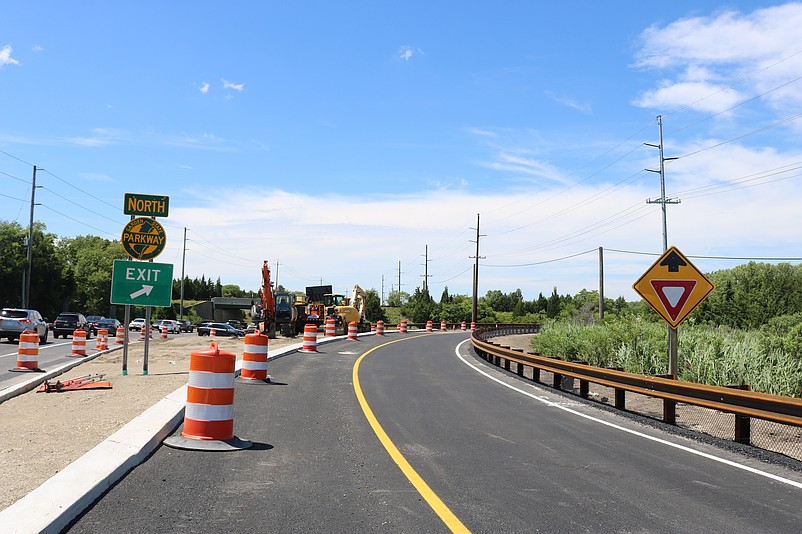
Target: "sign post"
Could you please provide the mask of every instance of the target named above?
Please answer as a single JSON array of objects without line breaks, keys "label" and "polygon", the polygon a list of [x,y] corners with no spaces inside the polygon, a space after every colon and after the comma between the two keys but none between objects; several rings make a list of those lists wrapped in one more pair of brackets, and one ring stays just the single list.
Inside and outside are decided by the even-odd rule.
[{"label": "sign post", "polygon": [[[166,243],[166,232],[155,217],[167,217],[169,212],[169,197],[164,195],[150,195],[131,193],[124,193],[124,214],[131,215],[131,221],[124,227],[121,237],[122,246],[129,257],[128,262],[115,260],[112,279],[111,303],[125,305],[125,335],[123,349],[122,376],[127,375],[127,363],[129,336],[130,305],[145,306],[146,332],[144,351],[143,374],[148,375],[148,358],[151,306],[170,307],[172,292],[172,264],[155,264],[151,261],[164,251]],[[134,259],[152,262],[147,264],[131,264]]]},{"label": "sign post", "polygon": [[[633,289],[646,300],[649,305],[669,324],[673,332],[710,293],[716,287],[673,245],[634,283]],[[669,374],[675,378],[677,374],[677,350],[676,343],[669,343]]]}]

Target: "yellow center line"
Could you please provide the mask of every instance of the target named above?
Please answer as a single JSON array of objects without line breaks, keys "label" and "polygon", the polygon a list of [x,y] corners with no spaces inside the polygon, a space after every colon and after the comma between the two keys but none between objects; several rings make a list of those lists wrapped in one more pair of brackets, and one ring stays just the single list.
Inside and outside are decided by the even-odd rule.
[{"label": "yellow center line", "polygon": [[374,351],[391,344],[415,338],[405,338],[388,342],[373,348],[361,355],[354,364],[352,374],[355,393],[362,409],[371,427],[386,450],[404,474],[424,499],[452,532],[467,533],[471,532],[465,526],[442,501],[409,463],[394,444],[381,426],[367,402],[361,388],[358,373],[361,362],[368,355]]}]

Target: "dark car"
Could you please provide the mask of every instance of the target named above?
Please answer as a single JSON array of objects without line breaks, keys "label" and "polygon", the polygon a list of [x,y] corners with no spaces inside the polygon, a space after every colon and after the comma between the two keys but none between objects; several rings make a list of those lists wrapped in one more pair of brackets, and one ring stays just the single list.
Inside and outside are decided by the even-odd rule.
[{"label": "dark car", "polygon": [[87,315],[86,318],[87,322],[91,325],[94,332],[96,333],[99,328],[98,327],[98,322],[103,319],[105,319],[105,317],[104,316],[96,315]]},{"label": "dark car", "polygon": [[228,320],[227,323],[235,328],[240,329],[244,329],[246,325],[240,321],[238,320]]},{"label": "dark car", "polygon": [[195,328],[193,324],[188,320],[184,319],[178,319],[177,321],[179,324],[181,332],[193,332]]},{"label": "dark car", "polygon": [[105,329],[108,331],[109,336],[115,336],[117,328],[123,326],[119,320],[110,318],[102,318],[97,322],[96,326],[96,330]]},{"label": "dark car", "polygon": [[20,335],[26,330],[31,330],[36,331],[39,336],[41,345],[47,342],[48,332],[47,322],[38,311],[28,309],[4,308],[0,313],[0,338],[4,337],[11,341],[18,340]]},{"label": "dark car", "polygon": [[198,336],[206,336],[210,335],[210,330],[214,328],[216,336],[231,337],[241,337],[245,335],[245,332],[230,325],[225,323],[209,323],[203,326],[199,326],[197,329]]},{"label": "dark car", "polygon": [[87,339],[90,339],[95,330],[83,314],[75,312],[65,312],[58,315],[55,321],[53,330],[55,339],[62,335],[65,338],[72,336],[74,331],[80,328],[85,331],[87,335]]}]

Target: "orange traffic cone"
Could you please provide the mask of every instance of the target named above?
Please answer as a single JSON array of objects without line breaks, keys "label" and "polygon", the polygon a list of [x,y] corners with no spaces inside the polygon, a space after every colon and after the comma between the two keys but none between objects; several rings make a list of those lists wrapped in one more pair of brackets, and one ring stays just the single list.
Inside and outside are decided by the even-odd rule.
[{"label": "orange traffic cone", "polygon": [[191,352],[189,378],[183,431],[180,436],[171,436],[165,440],[164,444],[178,449],[222,451],[246,449],[253,445],[250,441],[238,439],[233,433],[233,405],[236,356],[232,353],[219,350],[218,343],[213,341],[208,350]]},{"label": "orange traffic cone", "polygon": [[16,367],[9,371],[16,372],[45,372],[38,367],[39,337],[35,331],[31,330],[26,330],[20,335],[18,349],[18,355]]},{"label": "orange traffic cone", "polygon": [[102,328],[98,330],[96,340],[96,351],[104,351],[108,349],[108,330]]},{"label": "orange traffic cone", "polygon": [[242,367],[240,376],[240,380],[250,383],[269,382],[269,377],[267,373],[268,353],[268,336],[258,332],[246,334],[244,338],[244,346]]},{"label": "orange traffic cone", "polygon": [[317,352],[317,326],[314,324],[306,324],[304,327],[303,342],[301,352]]},{"label": "orange traffic cone", "polygon": [[71,349],[71,356],[86,356],[86,332],[82,329],[78,328],[73,333],[73,337]]}]

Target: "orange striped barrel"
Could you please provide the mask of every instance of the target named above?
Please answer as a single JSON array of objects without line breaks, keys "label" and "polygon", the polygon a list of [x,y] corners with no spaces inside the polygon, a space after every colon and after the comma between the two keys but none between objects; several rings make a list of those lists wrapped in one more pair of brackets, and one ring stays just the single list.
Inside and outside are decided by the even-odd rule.
[{"label": "orange striped barrel", "polygon": [[125,335],[125,329],[123,326],[119,326],[116,330],[115,343],[118,344],[122,344],[124,343]]},{"label": "orange striped barrel", "polygon": [[405,319],[401,321],[399,331],[400,329],[400,333],[407,333],[408,331],[408,323],[406,319]]},{"label": "orange striped barrel", "polygon": [[86,356],[86,331],[80,328],[73,331],[73,337],[71,351],[71,355],[76,356]]},{"label": "orange striped barrel", "polygon": [[466,331],[466,321],[462,321],[461,324],[461,331]]},{"label": "orange striped barrel", "polygon": [[108,330],[102,328],[98,330],[96,340],[96,351],[103,351],[108,349]]},{"label": "orange striped barrel", "polygon": [[432,332],[433,330],[433,322],[430,320],[428,320],[426,324],[426,332]]},{"label": "orange striped barrel", "polygon": [[168,339],[168,329],[166,325],[162,323],[160,326],[160,329],[161,339]]},{"label": "orange striped barrel", "polygon": [[376,331],[376,335],[381,336],[383,336],[385,332],[385,325],[383,320],[378,320],[377,323]]},{"label": "orange striped barrel", "polygon": [[268,346],[268,336],[258,332],[246,334],[244,338],[244,345],[243,360],[240,378],[246,380],[267,380]]},{"label": "orange striped barrel", "polygon": [[470,325],[470,331],[473,332],[474,332],[476,328],[476,324],[473,320]]},{"label": "orange striped barrel", "polygon": [[140,329],[139,334],[139,341],[144,341],[147,332],[147,328],[148,327],[144,326]]},{"label": "orange striped barrel", "polygon": [[39,338],[38,334],[32,330],[26,330],[20,335],[18,347],[18,353],[16,369],[21,370],[38,370]]},{"label": "orange striped barrel", "polygon": [[447,329],[447,325],[446,321],[441,321],[440,330],[442,331],[446,331]]},{"label": "orange striped barrel", "polygon": [[357,334],[358,330],[356,322],[353,321],[348,324],[348,329],[347,340],[357,340]]},{"label": "orange striped barrel", "polygon": [[204,440],[233,440],[233,415],[234,383],[236,356],[232,353],[220,350],[216,342],[212,342],[209,349],[204,351],[195,351],[191,353],[187,398],[183,431],[181,435],[186,438]]},{"label": "orange striped barrel", "polygon": [[301,350],[305,352],[317,352],[317,326],[314,324],[306,324],[304,327],[303,341]]},{"label": "orange striped barrel", "polygon": [[209,333],[210,338],[216,338],[216,329],[214,328],[210,328]]},{"label": "orange striped barrel", "polygon": [[336,334],[336,326],[334,317],[330,317],[325,319],[325,337],[334,337]]}]

